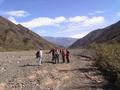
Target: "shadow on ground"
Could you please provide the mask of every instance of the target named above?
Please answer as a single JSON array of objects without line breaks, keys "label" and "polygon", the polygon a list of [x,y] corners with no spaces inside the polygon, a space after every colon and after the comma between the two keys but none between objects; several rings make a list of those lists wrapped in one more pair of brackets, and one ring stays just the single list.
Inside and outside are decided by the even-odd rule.
[{"label": "shadow on ground", "polygon": [[83,73],[92,71],[99,70],[95,67],[91,67],[87,68],[80,68],[68,70],[59,70],[59,72],[68,72],[75,71],[79,71]]},{"label": "shadow on ground", "polygon": [[40,66],[38,65],[32,64],[34,65],[30,64],[25,64],[27,65],[21,65],[18,67],[33,67]]}]

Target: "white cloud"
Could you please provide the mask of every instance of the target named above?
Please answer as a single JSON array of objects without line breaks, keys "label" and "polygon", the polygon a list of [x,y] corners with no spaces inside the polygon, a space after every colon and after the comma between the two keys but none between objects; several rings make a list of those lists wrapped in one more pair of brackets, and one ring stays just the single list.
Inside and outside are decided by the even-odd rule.
[{"label": "white cloud", "polygon": [[18,24],[15,18],[13,17],[8,17],[8,19],[12,22],[16,24]]},{"label": "white cloud", "polygon": [[75,38],[81,38],[87,35],[89,32],[85,32],[81,33],[72,35],[70,35],[70,37]]},{"label": "white cloud", "polygon": [[[76,26],[76,23],[77,23],[77,26],[78,24],[82,26],[92,26],[93,25],[101,24],[105,22],[105,18],[101,16],[97,16],[97,17],[92,17],[91,18],[86,16],[76,16],[76,17],[72,17],[68,19],[70,23],[71,22],[73,27],[73,24]],[[75,23],[75,24],[74,24]]]},{"label": "white cloud", "polygon": [[53,18],[45,17],[41,17],[32,19],[31,21],[24,22],[20,23],[25,26],[30,28],[34,28],[44,26],[57,26],[61,23],[65,22],[66,20],[66,18],[62,16]]},{"label": "white cloud", "polygon": [[[17,18],[13,16],[9,16],[8,19],[14,23],[17,24],[19,24],[17,23],[21,24],[26,27],[31,29],[37,33],[40,34],[44,35],[48,32],[46,30],[42,30],[44,29],[40,27],[44,27],[49,26],[54,26],[56,27],[56,31],[52,33],[56,33],[54,34],[60,36],[60,35],[65,36],[69,36],[75,38],[81,38],[86,35],[88,34],[88,30],[90,33],[90,31],[95,30],[99,28],[102,28],[107,25],[106,22],[105,18],[102,16],[77,16],[65,18],[64,16],[54,17],[56,18],[43,17],[33,18],[32,20],[24,22],[17,22],[16,20]],[[48,27],[46,28],[50,29]]]},{"label": "white cloud", "polygon": [[25,17],[29,15],[26,11],[22,10],[17,10],[19,11],[12,11],[4,12],[5,16],[6,15],[17,17]]},{"label": "white cloud", "polygon": [[[88,34],[91,31],[99,28],[103,28],[106,24],[106,21],[104,17],[102,16],[95,16],[97,17],[93,16],[95,17],[81,16],[71,17],[66,18],[62,16],[58,16],[60,17],[51,18],[47,17],[41,17],[35,18],[29,21],[25,22],[20,22],[22,23],[18,22],[21,24],[25,26],[26,27],[33,29],[36,33],[40,34],[45,35],[46,31],[39,27],[54,26],[61,26],[56,28],[57,29],[58,29],[56,33],[55,31],[56,35],[60,36],[58,35],[69,36],[75,38],[81,38]],[[18,24],[16,23],[18,23],[14,17],[9,17],[8,19],[14,23]]]},{"label": "white cloud", "polygon": [[93,17],[88,19],[84,21],[83,25],[86,26],[90,26],[97,25],[105,23],[105,18],[101,16],[97,16],[99,17]]},{"label": "white cloud", "polygon": [[86,17],[88,18],[84,20],[84,21],[76,23],[75,21],[75,23],[73,22],[69,23],[64,26],[64,28],[60,28],[62,29],[56,34],[61,34],[65,35],[67,32],[67,36],[75,38],[82,38],[83,37],[93,30],[95,30],[99,28],[99,29],[105,27],[107,22],[104,17],[100,16],[96,16],[98,17]]},{"label": "white cloud", "polygon": [[65,21],[67,19],[65,17],[61,16],[60,17],[56,17],[54,20],[55,23],[61,23]]},{"label": "white cloud", "polygon": [[[80,31],[84,32],[84,30],[86,31],[93,30],[97,29],[103,26],[104,26],[105,22],[106,22],[105,18],[101,16],[95,17],[79,16],[74,17],[66,18],[62,16],[59,17],[51,18],[47,17],[43,17],[35,18],[30,21],[24,22],[19,23],[26,27],[31,29],[38,28],[41,30],[40,26],[41,27],[50,26],[56,26],[58,28],[58,32],[55,33],[60,34],[66,34],[66,33],[71,35],[72,32],[72,35],[75,34],[77,34],[73,36],[74,37],[78,37],[79,34],[80,36],[80,38],[82,34],[83,36],[85,33],[80,34],[76,33],[78,34],[75,33],[78,32],[82,32]],[[8,19],[13,22],[13,23],[18,24],[18,23],[14,17],[9,17]],[[39,31],[38,29],[37,31]],[[59,26],[61,27],[58,27]]]},{"label": "white cloud", "polygon": [[97,17],[90,17],[92,18],[88,17],[86,17],[88,18],[84,20],[84,21],[76,23],[72,22],[67,24],[64,28],[61,29],[61,32],[58,33],[68,33],[82,30],[89,30],[93,29],[91,30],[97,29],[103,26],[104,26],[106,21],[104,17],[100,16]]},{"label": "white cloud", "polygon": [[89,18],[86,16],[78,16],[74,17],[70,17],[69,19],[69,22],[74,22],[76,23],[81,22],[87,20]]},{"label": "white cloud", "polygon": [[83,27],[97,25],[99,24],[103,24],[105,21],[104,17],[100,16],[95,17],[81,16],[70,17],[71,18],[67,17],[69,18],[66,18],[62,16],[58,16],[60,17],[51,18],[47,17],[43,17],[33,18],[32,20],[24,22],[21,22],[19,23],[26,27],[31,28],[35,28],[49,26],[56,26],[57,27],[61,25],[62,24],[64,24],[64,27],[70,29],[70,30]]}]

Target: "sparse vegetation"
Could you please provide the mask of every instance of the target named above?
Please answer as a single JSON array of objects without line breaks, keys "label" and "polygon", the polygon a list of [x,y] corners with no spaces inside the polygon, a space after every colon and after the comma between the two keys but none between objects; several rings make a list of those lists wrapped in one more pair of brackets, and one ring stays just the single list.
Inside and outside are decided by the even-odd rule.
[{"label": "sparse vegetation", "polygon": [[25,27],[21,25],[17,25],[11,22],[3,17],[0,17],[0,48],[1,46],[0,51],[12,51],[16,50],[14,51],[19,50],[17,51],[22,50],[33,50],[41,48],[46,49],[53,48],[55,45],[45,40],[37,34],[33,32]]},{"label": "sparse vegetation", "polygon": [[111,78],[110,78],[114,84],[117,88],[119,90],[120,90],[120,44],[116,43],[112,44],[93,44],[92,43],[91,48],[96,50],[97,52],[97,58],[96,65],[100,67],[100,69],[104,71],[107,76],[109,75]]},{"label": "sparse vegetation", "polygon": [[26,45],[30,39],[26,37],[27,38],[23,38],[23,41]]}]

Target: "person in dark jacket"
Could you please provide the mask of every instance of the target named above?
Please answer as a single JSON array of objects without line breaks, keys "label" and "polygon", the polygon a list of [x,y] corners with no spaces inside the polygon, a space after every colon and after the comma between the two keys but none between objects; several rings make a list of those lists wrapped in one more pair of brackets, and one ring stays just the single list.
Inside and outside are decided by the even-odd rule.
[{"label": "person in dark jacket", "polygon": [[36,53],[36,58],[39,58],[40,56],[40,52],[38,50]]},{"label": "person in dark jacket", "polygon": [[65,54],[66,58],[68,64],[70,62],[69,55],[70,57],[70,53],[66,48],[66,56]]},{"label": "person in dark jacket", "polygon": [[65,54],[64,49],[61,50],[61,54],[63,62],[64,64],[65,62]]}]

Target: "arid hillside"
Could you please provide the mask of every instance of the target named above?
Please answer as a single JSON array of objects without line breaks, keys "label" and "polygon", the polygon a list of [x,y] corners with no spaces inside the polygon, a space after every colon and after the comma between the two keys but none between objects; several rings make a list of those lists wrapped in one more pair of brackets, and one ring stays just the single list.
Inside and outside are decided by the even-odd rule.
[{"label": "arid hillside", "polygon": [[78,40],[69,47],[71,48],[76,48],[85,47],[89,46],[94,43],[98,44],[101,43],[105,43],[109,44],[114,43],[120,43],[120,21],[107,27],[103,29],[99,29],[91,32],[89,34],[82,38]]},{"label": "arid hillside", "polygon": [[51,43],[47,41],[41,37],[37,34],[33,32],[27,28],[26,28],[19,24],[17,25],[2,17],[0,17],[0,50],[25,50],[36,49],[43,48],[41,49],[46,49],[54,47],[54,44]]}]

